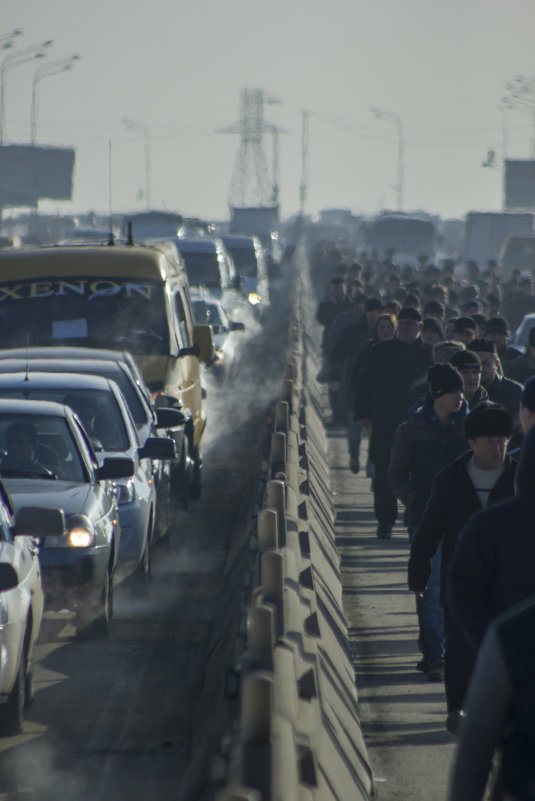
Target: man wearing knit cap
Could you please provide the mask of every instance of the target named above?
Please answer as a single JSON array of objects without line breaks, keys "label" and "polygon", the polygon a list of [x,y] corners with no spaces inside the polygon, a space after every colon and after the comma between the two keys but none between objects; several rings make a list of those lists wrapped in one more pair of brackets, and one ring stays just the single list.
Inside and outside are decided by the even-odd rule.
[{"label": "man wearing knit cap", "polygon": [[488,394],[490,400],[505,407],[514,417],[518,417],[522,386],[516,382],[499,374],[499,361],[495,343],[487,339],[476,339],[469,348],[479,355],[482,369],[481,382]]},{"label": "man wearing knit cap", "polygon": [[474,320],[467,316],[460,316],[455,322],[453,328],[454,328],[453,339],[461,341],[468,348],[476,337],[477,331],[477,326]]},{"label": "man wearing knit cap", "polygon": [[[485,509],[471,519],[461,534],[451,564],[448,580],[448,604],[475,652],[480,647],[487,628],[494,618],[535,595],[535,445],[535,430],[531,429],[523,443],[516,472],[515,497],[491,509]],[[523,701],[518,706],[519,715],[532,710],[533,688],[533,662],[531,656],[525,677],[529,680]],[[532,652],[533,643],[526,639],[517,639],[516,646]],[[534,798],[532,790],[525,795],[514,795],[514,798]],[[533,718],[526,718],[531,732],[533,731]]]},{"label": "man wearing knit cap", "polygon": [[[447,363],[430,366],[428,373],[429,390],[422,407],[397,428],[388,473],[390,485],[394,493],[407,509],[410,536],[414,532],[431,493],[433,479],[438,472],[468,450],[468,443],[465,437],[463,423],[468,409],[463,397],[463,380],[458,370]],[[423,643],[423,660],[417,667],[428,674],[429,680],[441,681],[443,677],[444,644],[442,614],[439,599],[440,571],[440,552],[438,550],[433,562],[431,577],[422,598],[418,600],[417,606]]]},{"label": "man wearing knit cap", "polygon": [[458,369],[463,379],[464,392],[464,396],[470,410],[474,408],[480,401],[488,399],[488,395],[485,389],[481,385],[481,361],[479,355],[471,350],[464,350],[453,354],[450,360],[451,364]]},{"label": "man wearing knit cap", "polygon": [[507,367],[512,360],[522,355],[521,351],[514,347],[508,344],[510,335],[509,329],[506,320],[502,317],[497,316],[489,318],[486,322],[483,337],[495,343],[498,356],[502,365],[504,372],[507,372]]},{"label": "man wearing knit cap", "polygon": [[373,346],[359,376],[359,384],[356,391],[355,418],[370,431],[369,459],[373,467],[374,512],[378,523],[377,536],[384,538],[389,537],[397,516],[397,502],[388,482],[388,472],[392,439],[397,427],[407,414],[411,400],[411,389],[426,372],[432,361],[431,346],[423,342],[420,337],[422,322],[421,314],[414,308],[406,307],[399,313],[397,333],[394,339],[382,341]]},{"label": "man wearing knit cap", "polygon": [[440,597],[444,615],[445,651],[445,678],[448,718],[446,723],[448,730],[455,731],[461,719],[464,698],[475,659],[475,652],[447,605],[447,577],[460,532],[474,514],[512,496],[514,491],[515,464],[507,454],[507,445],[513,430],[513,418],[504,408],[485,400],[470,412],[465,420],[465,434],[471,449],[436,475],[428,504],[422,515],[411,546],[408,573],[409,589],[420,594],[425,590],[431,574],[432,559],[442,543],[442,555]]}]

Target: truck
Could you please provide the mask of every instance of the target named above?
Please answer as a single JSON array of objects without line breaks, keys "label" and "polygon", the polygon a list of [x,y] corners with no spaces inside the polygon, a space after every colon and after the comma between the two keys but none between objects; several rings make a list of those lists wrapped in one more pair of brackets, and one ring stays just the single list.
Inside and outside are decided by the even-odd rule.
[{"label": "truck", "polygon": [[502,249],[507,239],[511,236],[528,236],[534,233],[533,226],[534,214],[526,212],[491,212],[469,211],[466,216],[465,234],[464,261],[475,261],[480,268],[484,268],[488,261],[499,261]]}]

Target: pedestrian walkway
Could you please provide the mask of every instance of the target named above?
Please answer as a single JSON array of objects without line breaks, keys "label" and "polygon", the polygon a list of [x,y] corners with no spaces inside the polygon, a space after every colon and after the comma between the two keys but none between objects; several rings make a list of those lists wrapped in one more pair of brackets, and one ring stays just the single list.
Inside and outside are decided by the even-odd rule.
[{"label": "pedestrian walkway", "polygon": [[415,669],[421,656],[417,644],[418,631],[414,595],[408,591],[406,574],[409,549],[407,532],[400,520],[394,529],[392,539],[377,539],[370,481],[363,466],[359,475],[354,475],[349,471],[347,444],[344,429],[328,428],[331,487],[336,514],[335,533],[341,559],[345,611],[356,672],[362,725],[376,781],[376,797],[382,801],[440,801],[445,798],[449,772],[456,740],[445,728],[446,708],[443,684],[429,682],[426,676]]}]

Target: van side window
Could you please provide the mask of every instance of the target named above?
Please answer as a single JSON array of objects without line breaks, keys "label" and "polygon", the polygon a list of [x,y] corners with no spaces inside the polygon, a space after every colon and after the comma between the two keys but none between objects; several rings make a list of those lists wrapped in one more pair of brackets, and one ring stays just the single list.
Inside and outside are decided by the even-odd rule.
[{"label": "van side window", "polygon": [[192,341],[189,333],[186,314],[180,292],[177,291],[174,295],[175,303],[175,307],[179,324],[180,340],[180,347],[188,347],[192,345]]}]

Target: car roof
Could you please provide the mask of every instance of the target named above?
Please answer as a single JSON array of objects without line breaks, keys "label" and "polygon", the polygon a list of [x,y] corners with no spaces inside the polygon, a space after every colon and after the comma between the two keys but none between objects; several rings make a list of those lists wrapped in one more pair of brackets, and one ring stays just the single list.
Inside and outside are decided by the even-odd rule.
[{"label": "car roof", "polygon": [[24,371],[28,365],[34,371],[46,373],[51,372],[82,375],[100,375],[100,371],[105,371],[111,375],[128,374],[128,370],[119,362],[95,359],[84,360],[83,369],[80,368],[79,361],[74,358],[70,359],[58,358],[21,358],[0,358],[0,373]]},{"label": "car roof", "polygon": [[185,252],[212,253],[216,253],[224,249],[224,245],[220,239],[209,238],[192,239],[179,239],[175,240],[178,247],[181,252]]},{"label": "car roof", "polygon": [[54,372],[22,371],[0,373],[0,387],[9,386],[13,387],[25,384],[28,388],[32,387],[52,387],[60,389],[67,389],[113,391],[117,386],[114,381],[97,375],[79,374],[68,372]]},{"label": "car roof", "polygon": [[0,414],[4,413],[11,414],[26,414],[29,416],[39,416],[68,417],[70,412],[70,407],[63,404],[51,401],[22,399],[6,399],[0,398]]},{"label": "car roof", "polygon": [[236,235],[224,234],[220,236],[225,245],[227,245],[231,248],[255,249],[262,246],[258,237],[252,236],[242,236]]}]

